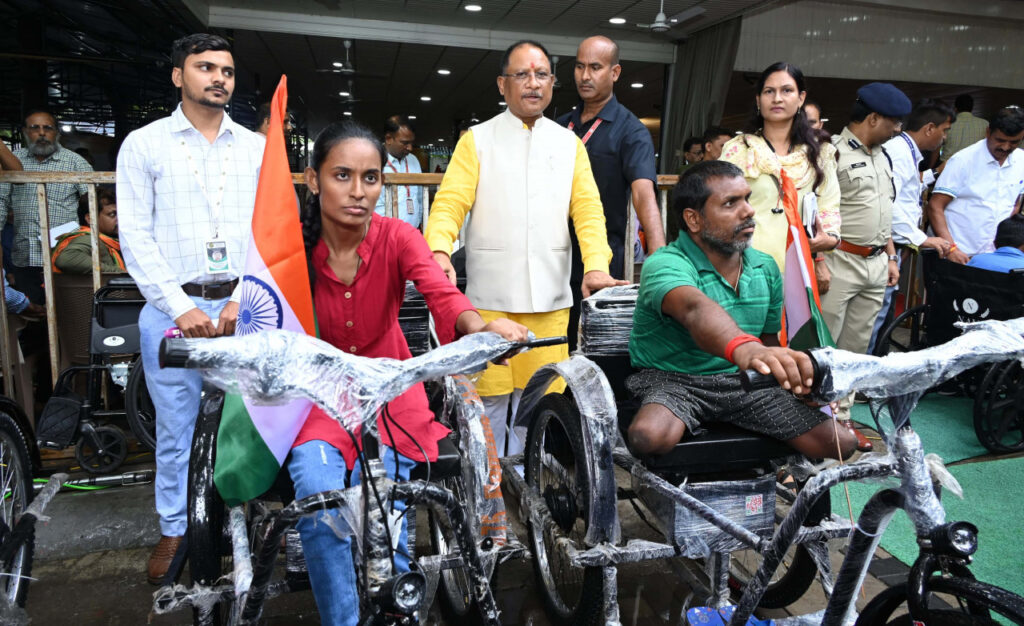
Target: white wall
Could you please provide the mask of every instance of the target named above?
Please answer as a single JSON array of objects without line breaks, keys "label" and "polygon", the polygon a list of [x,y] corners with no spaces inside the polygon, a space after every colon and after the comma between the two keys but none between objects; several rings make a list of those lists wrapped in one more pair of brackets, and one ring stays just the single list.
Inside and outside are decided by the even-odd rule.
[{"label": "white wall", "polygon": [[[785,60],[799,66],[807,75],[866,80],[898,80],[1024,89],[1024,24],[1019,19],[1000,20],[943,13],[837,4],[809,0],[783,5],[744,19],[735,70],[759,72],[775,61]],[[1024,2],[1019,15],[1024,18]]]}]

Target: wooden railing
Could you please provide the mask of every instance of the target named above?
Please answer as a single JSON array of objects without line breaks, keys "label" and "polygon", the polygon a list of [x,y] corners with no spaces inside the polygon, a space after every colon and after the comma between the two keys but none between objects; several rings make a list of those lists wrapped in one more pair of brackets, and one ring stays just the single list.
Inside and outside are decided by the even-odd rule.
[{"label": "wooden railing", "polygon": [[[115,184],[115,172],[0,172],[0,183],[25,184],[36,184],[43,263],[44,285],[46,298],[47,328],[49,340],[49,355],[52,377],[55,382],[59,373],[60,353],[58,344],[51,258],[49,215],[47,211],[46,183],[86,184],[88,189],[90,223],[96,224],[98,211],[96,185]],[[430,193],[440,185],[444,175],[439,173],[392,173],[384,175],[384,187],[394,187],[400,185],[421,186],[424,211],[423,222],[425,226],[429,215]],[[11,345],[5,345],[2,351],[2,368],[5,395],[14,398],[14,378],[12,374],[13,354]],[[91,232],[93,289],[97,291],[101,287],[98,229],[92,228]],[[668,192],[677,180],[677,176],[658,176],[659,203],[664,227],[667,212]],[[6,300],[0,297],[0,334],[6,343],[9,335]],[[391,193],[387,214],[393,217],[398,215],[398,194]],[[625,268],[634,268],[633,245],[625,245]],[[628,233],[635,232],[636,218],[630,205]],[[294,185],[305,186],[303,174],[292,174]]]}]

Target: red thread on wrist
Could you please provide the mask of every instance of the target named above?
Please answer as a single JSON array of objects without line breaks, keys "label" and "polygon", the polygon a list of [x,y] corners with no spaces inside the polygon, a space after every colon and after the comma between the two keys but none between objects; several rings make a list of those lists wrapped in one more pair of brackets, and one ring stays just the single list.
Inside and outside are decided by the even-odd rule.
[{"label": "red thread on wrist", "polygon": [[761,340],[759,338],[749,334],[741,334],[729,341],[725,349],[724,354],[725,359],[730,362],[735,364],[733,358],[733,354],[736,348],[743,344],[748,343],[755,342],[763,345]]}]

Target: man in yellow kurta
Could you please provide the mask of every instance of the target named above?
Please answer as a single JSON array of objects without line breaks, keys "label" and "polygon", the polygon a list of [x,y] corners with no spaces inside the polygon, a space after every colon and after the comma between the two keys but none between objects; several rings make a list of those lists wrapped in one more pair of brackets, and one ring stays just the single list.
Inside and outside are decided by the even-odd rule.
[{"label": "man in yellow kurta", "polygon": [[[612,254],[608,245],[602,204],[585,148],[575,134],[542,115],[552,99],[553,76],[548,52],[537,42],[523,41],[512,44],[503,57],[497,85],[509,108],[505,112],[474,127],[460,139],[430,211],[425,236],[436,260],[454,283],[455,272],[450,259],[453,244],[467,216],[466,247],[467,294],[486,321],[503,316],[525,325],[539,337],[562,335],[577,329],[566,329],[572,298],[569,286],[570,264],[569,218],[573,223],[584,261],[583,297],[606,286],[625,284],[607,274]],[[566,345],[535,349],[512,358],[507,366],[491,366],[476,384],[494,431],[499,454],[515,454],[523,450],[521,438],[510,431],[506,447],[506,420],[510,410],[514,416],[522,390],[538,367],[569,357]]]}]

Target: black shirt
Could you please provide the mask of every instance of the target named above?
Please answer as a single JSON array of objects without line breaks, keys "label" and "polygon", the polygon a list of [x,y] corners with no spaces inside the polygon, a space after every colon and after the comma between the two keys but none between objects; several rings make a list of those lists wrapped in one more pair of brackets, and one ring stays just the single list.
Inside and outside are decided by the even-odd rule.
[{"label": "black shirt", "polygon": [[583,106],[582,100],[574,110],[558,118],[557,123],[566,127],[573,123],[572,131],[582,138],[598,119],[603,120],[585,145],[600,194],[605,216],[608,241],[613,253],[610,269],[612,275],[617,278],[623,278],[624,245],[633,245],[633,234],[625,232],[628,227],[627,210],[631,194],[631,185],[634,180],[648,179],[656,183],[657,179],[654,148],[650,133],[634,114],[619,103],[613,94],[601,111],[584,125],[580,122]]}]

